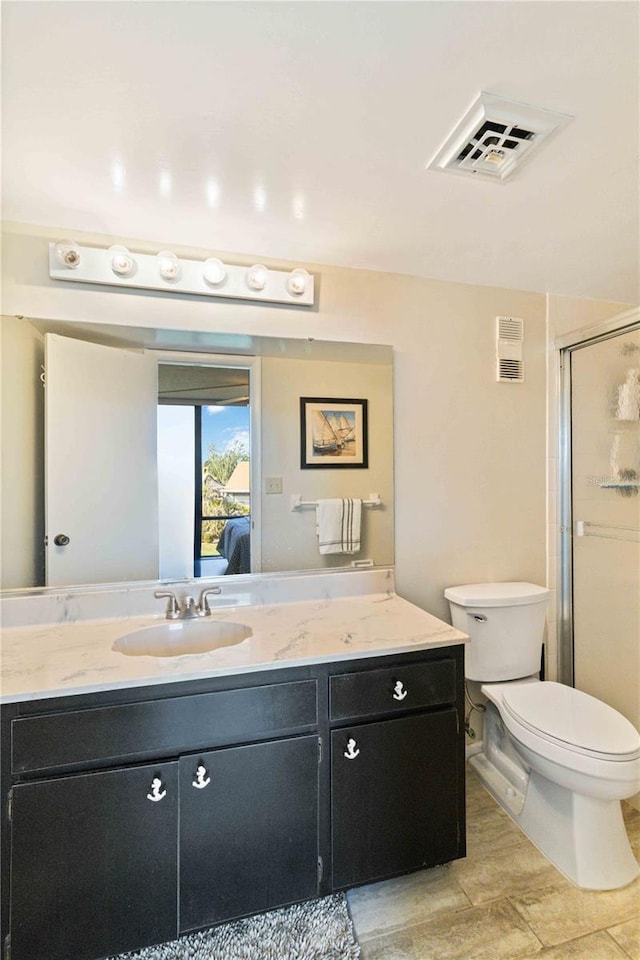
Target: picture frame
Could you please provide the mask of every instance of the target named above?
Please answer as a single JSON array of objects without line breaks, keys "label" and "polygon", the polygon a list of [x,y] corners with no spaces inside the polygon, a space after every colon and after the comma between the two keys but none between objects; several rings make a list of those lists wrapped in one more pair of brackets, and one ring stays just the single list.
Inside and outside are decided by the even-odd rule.
[{"label": "picture frame", "polygon": [[368,468],[368,401],[364,399],[301,397],[300,402],[300,427],[301,469],[341,469]]}]

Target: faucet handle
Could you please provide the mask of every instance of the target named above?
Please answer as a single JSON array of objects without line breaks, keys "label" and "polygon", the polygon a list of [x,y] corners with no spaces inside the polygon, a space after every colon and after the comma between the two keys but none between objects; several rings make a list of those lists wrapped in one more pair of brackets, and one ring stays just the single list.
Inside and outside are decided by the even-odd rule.
[{"label": "faucet handle", "polygon": [[167,597],[168,601],[166,613],[166,619],[178,619],[180,614],[178,601],[175,594],[170,591],[162,592],[164,591],[155,591],[154,596],[159,599]]},{"label": "faucet handle", "polygon": [[200,595],[198,606],[198,615],[202,617],[211,615],[211,609],[207,599],[210,594],[220,594],[222,591],[220,586],[214,586],[203,589]]}]

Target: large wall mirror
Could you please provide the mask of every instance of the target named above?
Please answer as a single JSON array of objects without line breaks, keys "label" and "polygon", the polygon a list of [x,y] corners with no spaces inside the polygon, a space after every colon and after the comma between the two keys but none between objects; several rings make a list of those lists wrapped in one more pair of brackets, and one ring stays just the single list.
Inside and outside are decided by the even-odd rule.
[{"label": "large wall mirror", "polygon": [[[84,584],[342,568],[393,564],[393,472],[392,349],[386,346],[222,334],[7,317],[2,320],[2,421],[1,468],[2,546],[1,585],[4,590]],[[366,469],[300,469],[300,399],[304,397],[367,400],[368,462]],[[293,496],[310,505],[321,498],[369,498],[375,491],[382,505],[362,510],[360,551],[353,554],[320,555],[313,506],[292,510]]]}]

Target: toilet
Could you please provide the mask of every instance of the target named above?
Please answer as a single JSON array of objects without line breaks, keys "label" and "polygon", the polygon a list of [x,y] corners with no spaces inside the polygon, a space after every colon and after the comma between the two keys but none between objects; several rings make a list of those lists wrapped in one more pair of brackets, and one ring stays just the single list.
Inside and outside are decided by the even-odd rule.
[{"label": "toilet", "polygon": [[465,679],[479,682],[487,700],[482,743],[468,761],[488,791],[543,854],[571,881],[581,888],[597,890],[617,889],[633,881],[640,873],[625,830],[620,801],[640,791],[640,734],[625,717],[598,699],[566,685],[539,679],[544,624],[550,591],[525,581],[460,585],[445,590],[454,626],[471,637],[465,651]]}]

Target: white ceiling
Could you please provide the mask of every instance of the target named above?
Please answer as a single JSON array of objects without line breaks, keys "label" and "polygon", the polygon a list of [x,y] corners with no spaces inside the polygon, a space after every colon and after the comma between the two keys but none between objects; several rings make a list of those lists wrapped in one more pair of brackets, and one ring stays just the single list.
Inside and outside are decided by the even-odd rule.
[{"label": "white ceiling", "polygon": [[[6,2],[2,2],[3,84],[3,217],[9,220],[102,233],[260,256],[407,273],[425,277],[632,302],[639,302],[639,5],[634,2],[434,0],[430,2],[192,2],[185,0],[127,0],[123,2]],[[575,116],[575,120],[505,185],[425,170],[425,165],[481,90]]]}]

